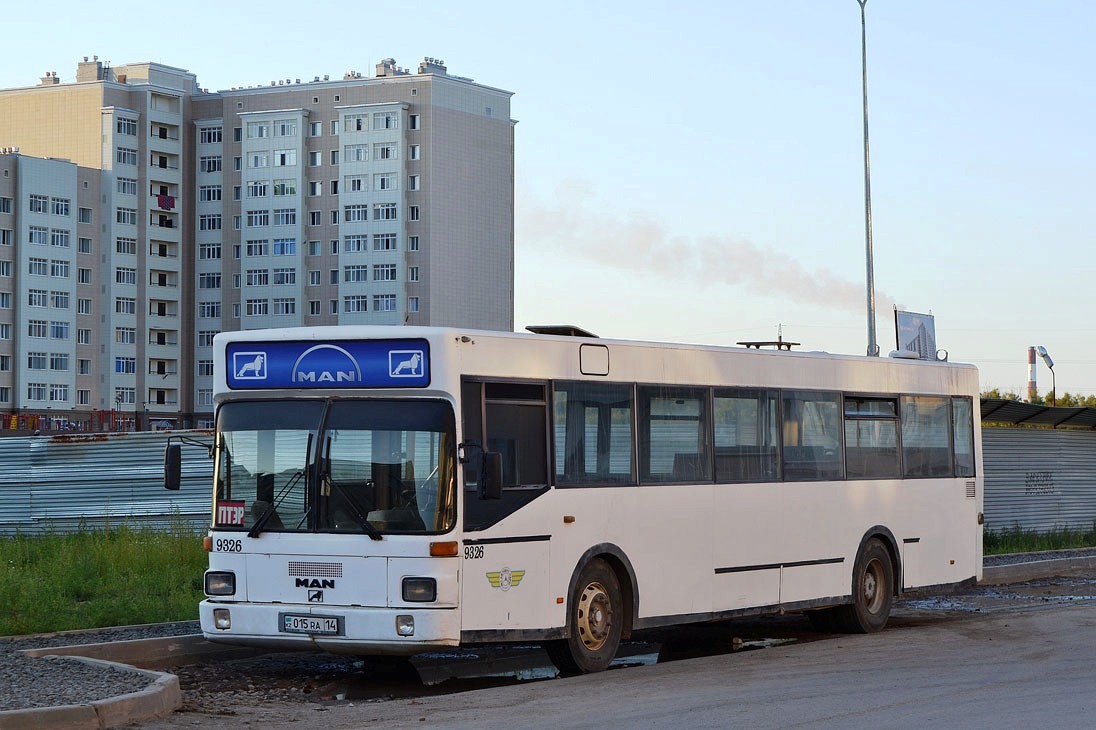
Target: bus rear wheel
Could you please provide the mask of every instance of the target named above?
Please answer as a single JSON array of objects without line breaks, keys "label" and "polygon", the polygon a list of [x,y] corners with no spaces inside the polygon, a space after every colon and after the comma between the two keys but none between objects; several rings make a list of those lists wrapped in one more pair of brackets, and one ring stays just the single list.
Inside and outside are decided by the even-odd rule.
[{"label": "bus rear wheel", "polygon": [[619,581],[615,573],[605,561],[593,558],[582,570],[568,603],[568,638],[544,645],[554,664],[564,673],[591,673],[605,670],[618,651],[623,625],[623,603]]},{"label": "bus rear wheel", "polygon": [[869,633],[881,630],[887,623],[892,606],[895,588],[894,568],[889,551],[880,540],[873,538],[866,542],[857,558],[853,578],[853,603],[835,608],[835,617],[841,629],[850,633]]}]

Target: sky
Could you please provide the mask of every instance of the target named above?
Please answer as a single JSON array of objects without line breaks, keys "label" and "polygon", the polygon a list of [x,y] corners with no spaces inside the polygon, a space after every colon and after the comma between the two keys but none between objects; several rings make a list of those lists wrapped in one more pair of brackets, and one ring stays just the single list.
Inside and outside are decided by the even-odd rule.
[{"label": "sky", "polygon": [[[72,82],[80,57],[95,55],[114,66],[150,60],[190,70],[210,90],[357,71],[372,77],[377,62],[388,57],[413,70],[425,56],[444,60],[450,73],[515,93],[515,326],[567,322],[607,337],[726,345],[781,336],[805,349],[864,355],[868,344],[860,7],[857,0],[724,0],[720,2],[420,2],[355,5],[343,2],[187,3],[186,12],[146,5],[136,12],[105,12],[93,4],[54,0],[47,25],[34,3],[13,4],[5,9],[5,43],[0,48],[0,88],[34,85],[47,69]],[[1023,393],[1027,383],[1027,347],[1041,344],[1051,353],[1059,393],[1096,394],[1092,193],[1096,188],[1095,51],[1096,4],[1081,0],[1045,4],[1007,0],[867,0],[867,63],[877,340],[884,354],[895,347],[893,307],[935,315],[937,342],[952,361],[977,364],[983,387]],[[1039,392],[1050,389],[1051,373],[1038,362]]]}]

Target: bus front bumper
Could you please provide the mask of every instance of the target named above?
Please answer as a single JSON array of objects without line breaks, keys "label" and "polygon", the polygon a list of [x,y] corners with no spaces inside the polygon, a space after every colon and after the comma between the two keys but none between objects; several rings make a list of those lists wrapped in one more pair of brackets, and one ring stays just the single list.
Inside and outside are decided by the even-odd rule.
[{"label": "bus front bumper", "polygon": [[334,653],[371,655],[408,655],[459,645],[460,623],[457,608],[370,608],[328,605],[322,607],[298,604],[258,604],[242,602],[214,602],[206,600],[199,603],[199,617],[204,638],[213,642],[287,650],[317,649]]}]

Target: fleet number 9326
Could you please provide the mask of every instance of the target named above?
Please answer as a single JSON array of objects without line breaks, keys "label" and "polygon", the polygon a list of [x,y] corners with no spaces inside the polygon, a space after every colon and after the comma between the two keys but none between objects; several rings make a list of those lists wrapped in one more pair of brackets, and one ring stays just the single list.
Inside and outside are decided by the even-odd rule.
[{"label": "fleet number 9326", "polygon": [[242,539],[218,538],[214,541],[214,552],[230,552],[237,553],[242,551]]}]

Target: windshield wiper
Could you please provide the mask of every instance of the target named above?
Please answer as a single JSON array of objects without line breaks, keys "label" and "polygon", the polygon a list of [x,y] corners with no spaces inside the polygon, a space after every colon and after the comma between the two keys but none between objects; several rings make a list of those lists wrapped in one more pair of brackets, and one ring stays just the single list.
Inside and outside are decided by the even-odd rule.
[{"label": "windshield wiper", "polygon": [[341,493],[345,499],[345,504],[349,509],[352,517],[372,540],[378,541],[383,539],[383,535],[373,524],[368,521],[367,517],[362,515],[361,511],[354,502],[346,488],[332,481],[327,474],[327,483]]},{"label": "windshield wiper", "polygon": [[297,470],[282,488],[278,496],[271,502],[263,513],[256,520],[254,524],[247,534],[248,537],[254,538],[258,536],[268,521],[272,518],[275,513],[277,508],[292,491],[293,487],[298,483],[305,473],[303,470]]}]

